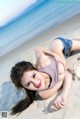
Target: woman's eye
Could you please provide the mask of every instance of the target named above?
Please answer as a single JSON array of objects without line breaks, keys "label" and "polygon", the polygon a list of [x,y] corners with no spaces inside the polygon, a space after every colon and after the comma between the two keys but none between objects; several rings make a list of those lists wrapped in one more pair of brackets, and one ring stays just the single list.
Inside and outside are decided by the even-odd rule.
[{"label": "woman's eye", "polygon": [[30,84],[30,81],[27,85],[27,88]]},{"label": "woman's eye", "polygon": [[33,74],[33,78],[35,78],[36,74]]}]

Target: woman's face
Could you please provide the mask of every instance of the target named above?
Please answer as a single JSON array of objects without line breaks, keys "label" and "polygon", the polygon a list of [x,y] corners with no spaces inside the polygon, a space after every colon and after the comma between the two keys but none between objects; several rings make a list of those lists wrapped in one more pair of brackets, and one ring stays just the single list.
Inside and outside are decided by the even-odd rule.
[{"label": "woman's face", "polygon": [[40,74],[42,73],[35,70],[30,70],[32,71],[28,71],[24,73],[21,80],[21,84],[26,88],[30,90],[32,90],[37,91],[46,89],[45,81],[43,75]]}]

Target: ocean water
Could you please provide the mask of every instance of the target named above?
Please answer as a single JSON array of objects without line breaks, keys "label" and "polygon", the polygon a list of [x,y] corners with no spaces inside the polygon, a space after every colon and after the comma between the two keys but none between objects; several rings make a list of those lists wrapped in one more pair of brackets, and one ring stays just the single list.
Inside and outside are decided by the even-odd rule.
[{"label": "ocean water", "polygon": [[67,1],[61,0],[36,0],[35,4],[31,5],[29,8],[24,10],[20,15],[15,18],[17,19],[12,19],[9,23],[1,27],[0,28],[0,57],[11,51],[15,48],[29,40],[35,36],[51,27],[55,27],[54,28],[60,24],[61,23],[75,15],[80,13],[80,2],[77,0],[73,2],[70,0],[65,0]]},{"label": "ocean water", "polygon": [[[73,0],[36,0],[36,3],[32,5],[28,8],[27,8],[18,16],[14,19],[14,18],[6,24],[5,25],[0,27],[0,57],[1,57],[14,49],[20,45],[31,39],[35,36],[51,27],[55,28],[57,26],[66,20],[67,20],[73,16],[74,16],[80,13],[80,3],[78,0],[74,0],[74,4],[72,1]],[[13,106],[20,100],[25,98],[25,94],[24,90],[22,91],[17,90],[14,85],[10,82],[5,82],[0,88],[0,111],[9,111],[12,107]],[[5,99],[7,100],[4,100]]]}]

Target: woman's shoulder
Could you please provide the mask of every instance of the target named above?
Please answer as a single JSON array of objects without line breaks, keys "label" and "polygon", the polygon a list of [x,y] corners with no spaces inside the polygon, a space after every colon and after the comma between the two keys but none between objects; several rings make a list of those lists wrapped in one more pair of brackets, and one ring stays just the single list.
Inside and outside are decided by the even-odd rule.
[{"label": "woman's shoulder", "polygon": [[37,49],[36,52],[36,68],[41,68],[49,64],[51,60],[50,56],[46,55],[39,49]]}]

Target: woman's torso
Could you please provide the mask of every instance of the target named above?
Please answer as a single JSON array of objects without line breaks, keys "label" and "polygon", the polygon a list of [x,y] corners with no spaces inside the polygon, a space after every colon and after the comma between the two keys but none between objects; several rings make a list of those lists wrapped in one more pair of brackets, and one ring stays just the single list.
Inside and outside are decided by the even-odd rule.
[{"label": "woman's torso", "polygon": [[[39,66],[41,67],[39,67],[40,71],[42,71],[46,73],[47,73],[53,77],[51,78],[55,78],[52,80],[56,80],[53,82],[55,83],[59,80],[63,80],[65,75],[64,67],[62,63],[58,62],[57,61],[56,59],[50,56],[46,56],[42,61]],[[55,75],[55,76],[54,77],[54,75]]]}]

